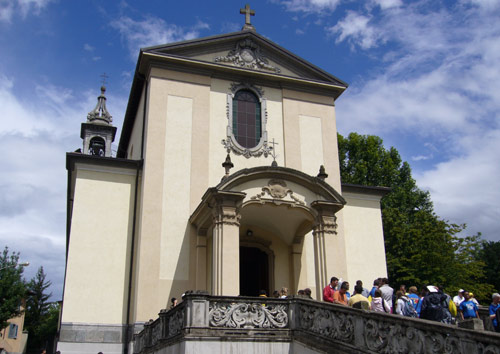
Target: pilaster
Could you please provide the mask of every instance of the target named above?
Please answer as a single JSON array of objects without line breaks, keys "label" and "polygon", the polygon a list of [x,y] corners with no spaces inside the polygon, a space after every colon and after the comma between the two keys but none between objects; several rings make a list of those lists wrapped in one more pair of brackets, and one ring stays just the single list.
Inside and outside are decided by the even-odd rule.
[{"label": "pilaster", "polygon": [[342,205],[336,203],[321,201],[316,201],[310,204],[317,213],[316,219],[313,228],[313,239],[314,247],[315,267],[316,295],[317,299],[322,299],[322,288],[328,283],[326,250],[325,245],[325,237],[336,234],[337,225],[335,213],[342,208]]},{"label": "pilaster", "polygon": [[213,251],[212,258],[213,262],[212,269],[212,295],[238,296],[240,291],[239,266],[239,243],[240,207],[245,194],[237,192],[227,192],[217,191],[211,198],[213,221]]}]

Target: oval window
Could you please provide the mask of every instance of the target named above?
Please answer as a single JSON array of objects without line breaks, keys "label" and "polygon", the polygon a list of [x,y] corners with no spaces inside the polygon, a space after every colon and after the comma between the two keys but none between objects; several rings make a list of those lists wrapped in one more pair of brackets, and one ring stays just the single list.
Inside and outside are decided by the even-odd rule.
[{"label": "oval window", "polygon": [[249,90],[240,90],[235,95],[233,99],[233,134],[238,144],[245,148],[252,148],[258,145],[262,136],[261,104],[257,96]]}]

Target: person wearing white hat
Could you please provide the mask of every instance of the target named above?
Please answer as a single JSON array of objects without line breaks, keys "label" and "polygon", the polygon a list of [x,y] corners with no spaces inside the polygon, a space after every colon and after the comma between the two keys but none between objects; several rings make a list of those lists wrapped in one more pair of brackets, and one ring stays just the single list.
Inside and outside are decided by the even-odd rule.
[{"label": "person wearing white hat", "polygon": [[464,301],[464,295],[463,297],[464,289],[460,289],[458,292],[458,293],[453,299],[453,301],[457,307],[458,308],[460,304]]}]

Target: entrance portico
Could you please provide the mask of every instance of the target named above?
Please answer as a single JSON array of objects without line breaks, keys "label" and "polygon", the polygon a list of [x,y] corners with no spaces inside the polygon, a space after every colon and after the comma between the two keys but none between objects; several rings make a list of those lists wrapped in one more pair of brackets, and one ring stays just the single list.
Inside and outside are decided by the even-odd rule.
[{"label": "entrance portico", "polygon": [[[240,284],[247,279],[240,279],[240,274],[250,274],[253,262],[255,271],[247,282],[271,291],[286,285],[293,293],[300,287],[314,287],[316,298],[321,298],[321,288],[327,281],[327,253],[325,247],[325,237],[335,237],[337,224],[335,215],[343,206],[345,202],[341,195],[319,177],[313,177],[293,169],[281,167],[257,167],[242,170],[223,179],[219,185],[206,191],[199,206],[191,216],[190,221],[197,231],[199,245],[206,245],[206,247],[197,247],[197,264],[202,265],[205,261],[206,267],[197,266],[197,287],[211,291],[212,295],[241,295],[241,291],[254,294],[261,289],[253,289],[250,284]],[[267,278],[267,279],[254,280],[255,276]],[[246,268],[240,270],[240,265]]]}]

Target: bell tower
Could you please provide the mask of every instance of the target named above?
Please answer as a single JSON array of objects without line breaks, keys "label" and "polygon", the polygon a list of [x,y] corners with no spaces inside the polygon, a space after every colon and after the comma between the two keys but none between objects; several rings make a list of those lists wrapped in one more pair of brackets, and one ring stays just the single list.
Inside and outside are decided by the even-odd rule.
[{"label": "bell tower", "polygon": [[96,106],[87,116],[87,122],[81,124],[81,133],[80,135],[83,140],[83,154],[106,157],[111,157],[111,144],[114,140],[117,128],[112,125],[112,117],[107,110],[105,93],[106,89],[105,86],[101,86],[101,93],[98,97]]}]

